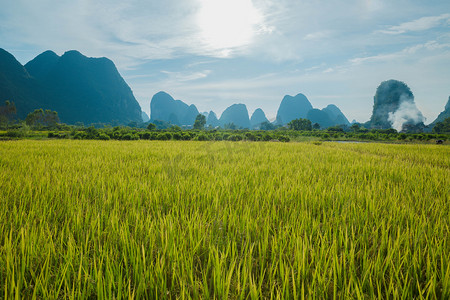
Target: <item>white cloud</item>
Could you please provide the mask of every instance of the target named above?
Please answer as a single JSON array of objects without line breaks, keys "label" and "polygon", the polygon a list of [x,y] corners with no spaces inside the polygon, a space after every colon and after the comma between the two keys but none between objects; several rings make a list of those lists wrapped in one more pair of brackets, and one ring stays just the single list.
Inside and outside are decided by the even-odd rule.
[{"label": "white cloud", "polygon": [[322,31],[310,33],[305,36],[304,39],[306,40],[310,40],[315,41],[325,39],[330,37],[332,33],[332,31],[325,30],[327,31]]},{"label": "white cloud", "polygon": [[199,72],[179,72],[163,71],[165,70],[161,71],[161,72],[169,76],[169,79],[174,81],[181,82],[192,81],[205,78],[211,73],[211,70],[206,70]]},{"label": "white cloud", "polygon": [[410,46],[405,48],[400,51],[390,53],[374,55],[375,56],[360,57],[354,58],[349,60],[350,63],[355,64],[369,63],[380,62],[388,62],[390,61],[411,58],[411,56],[420,52],[430,52],[438,50],[450,49],[450,43],[440,43],[436,41],[428,41],[428,42],[421,44]]},{"label": "white cloud", "polygon": [[421,31],[428,30],[440,26],[444,26],[448,27],[450,20],[450,14],[446,13],[447,14],[442,14],[438,16],[421,17],[421,18],[408,22],[406,22],[396,26],[392,26],[384,30],[379,30],[378,32],[389,34],[402,34],[407,32],[416,31]]}]

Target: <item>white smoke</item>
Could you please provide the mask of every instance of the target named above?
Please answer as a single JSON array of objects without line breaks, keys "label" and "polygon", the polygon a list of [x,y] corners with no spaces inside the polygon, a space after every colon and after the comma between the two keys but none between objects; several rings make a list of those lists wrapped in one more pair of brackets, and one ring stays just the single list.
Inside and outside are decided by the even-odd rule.
[{"label": "white smoke", "polygon": [[403,125],[407,123],[414,125],[426,121],[422,114],[418,109],[415,104],[413,99],[403,94],[400,98],[400,104],[397,110],[393,113],[389,113],[388,120],[392,124],[392,128],[396,129],[399,133],[403,129]]}]

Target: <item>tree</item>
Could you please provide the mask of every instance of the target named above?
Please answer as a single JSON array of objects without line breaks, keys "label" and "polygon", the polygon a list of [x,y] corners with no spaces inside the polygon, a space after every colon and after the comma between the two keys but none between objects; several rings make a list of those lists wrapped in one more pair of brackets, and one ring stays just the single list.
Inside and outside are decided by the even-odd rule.
[{"label": "tree", "polygon": [[267,121],[264,122],[260,124],[260,129],[263,130],[273,130],[275,129],[275,125],[274,125],[271,123]]},{"label": "tree", "polygon": [[355,123],[350,126],[350,130],[354,132],[359,132],[360,128],[360,124],[359,123]]},{"label": "tree", "polygon": [[319,123],[315,123],[312,125],[313,129],[318,130],[320,129],[320,124]]},{"label": "tree", "polygon": [[13,118],[17,111],[14,102],[11,102],[7,100],[4,106],[0,106],[0,124],[5,124],[7,125]]},{"label": "tree", "polygon": [[436,123],[436,124],[433,128],[433,132],[438,133],[450,133],[450,117],[447,118],[441,122]]},{"label": "tree", "polygon": [[295,119],[288,123],[288,126],[290,130],[303,131],[311,131],[312,129],[312,125],[311,120],[299,118],[301,119]]},{"label": "tree", "polygon": [[206,117],[204,115],[200,114],[199,113],[196,117],[195,121],[193,125],[193,128],[196,129],[203,129],[206,123]]},{"label": "tree", "polygon": [[37,127],[39,128],[44,127],[55,127],[60,121],[58,115],[59,114],[55,111],[39,109],[37,109],[33,112],[28,114],[25,120],[27,125]]},{"label": "tree", "polygon": [[155,130],[156,129],[156,125],[154,123],[150,123],[147,125],[147,129],[151,131]]}]

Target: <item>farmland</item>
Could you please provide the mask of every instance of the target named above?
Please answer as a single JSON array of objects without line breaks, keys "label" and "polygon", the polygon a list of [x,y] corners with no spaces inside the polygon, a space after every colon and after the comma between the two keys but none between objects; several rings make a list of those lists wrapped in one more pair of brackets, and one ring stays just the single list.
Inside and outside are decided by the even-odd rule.
[{"label": "farmland", "polygon": [[31,297],[49,299],[62,297],[79,298],[231,298],[235,299],[280,298],[417,298],[446,299],[450,298],[450,147],[434,145],[414,145],[315,143],[154,141],[19,140],[0,142],[0,298]]}]

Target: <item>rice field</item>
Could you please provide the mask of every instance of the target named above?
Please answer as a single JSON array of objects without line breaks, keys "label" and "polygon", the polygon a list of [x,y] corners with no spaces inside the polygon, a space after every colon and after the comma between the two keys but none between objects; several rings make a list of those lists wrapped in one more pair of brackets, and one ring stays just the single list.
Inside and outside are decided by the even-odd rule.
[{"label": "rice field", "polygon": [[450,146],[414,145],[311,143],[155,141],[129,141],[21,140],[0,143],[0,298],[10,299],[17,298],[54,299],[58,298],[211,299],[325,299],[329,298],[378,299],[450,299]]}]

